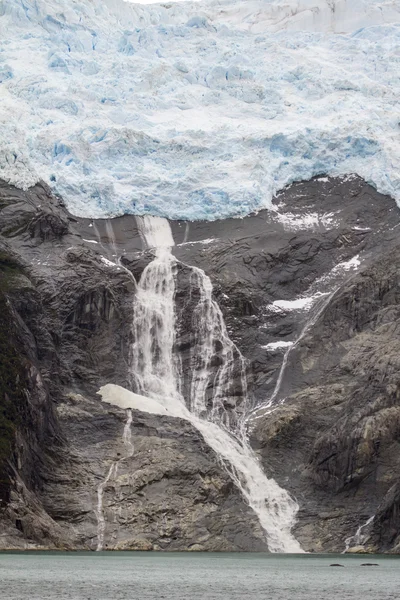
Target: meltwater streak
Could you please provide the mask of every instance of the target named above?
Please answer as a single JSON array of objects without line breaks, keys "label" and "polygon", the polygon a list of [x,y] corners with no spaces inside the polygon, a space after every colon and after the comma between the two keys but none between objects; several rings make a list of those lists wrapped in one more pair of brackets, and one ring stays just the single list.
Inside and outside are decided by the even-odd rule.
[{"label": "meltwater streak", "polygon": [[118,460],[112,462],[110,466],[105,479],[100,484],[97,489],[97,508],[96,512],[97,522],[97,544],[96,551],[102,551],[104,546],[104,540],[106,524],[104,512],[104,491],[107,485],[112,478],[117,476],[119,463],[129,458],[133,455],[134,449],[131,439],[132,409],[126,409],[127,419],[124,427],[122,439],[127,451],[126,456]]},{"label": "meltwater streak", "polygon": [[295,342],[288,347],[284,354],[281,366],[274,389],[270,397],[265,403],[258,406],[249,413],[247,419],[247,424],[250,430],[256,420],[274,411],[279,404],[283,402],[283,399],[279,402],[278,397],[280,393],[289,358],[294,349],[298,346],[304,337],[315,324],[339,288],[337,286],[330,294],[324,294],[324,298],[317,309],[307,321]]},{"label": "meltwater streak", "polygon": [[[277,406],[284,376],[286,371],[290,355],[298,346],[310,329],[314,326],[341,286],[341,283],[335,283],[332,291],[324,292],[319,291],[310,298],[314,298],[318,295],[322,298],[316,305],[316,309],[311,312],[311,316],[306,322],[297,339],[288,348],[285,352],[283,358],[282,363],[274,389],[268,401],[252,410],[248,417],[247,421],[249,422],[272,412]],[[329,285],[329,282],[341,272],[347,272],[351,269],[356,269],[361,265],[358,254],[348,261],[342,262],[336,265],[327,276],[324,276],[313,284]],[[283,399],[278,403],[283,403]]]},{"label": "meltwater streak", "polygon": [[[269,549],[273,552],[303,552],[291,533],[298,509],[296,502],[274,481],[266,477],[255,455],[239,429],[235,436],[226,429],[222,402],[230,379],[234,352],[240,353],[229,339],[219,308],[211,299],[212,290],[211,283],[203,271],[193,268],[193,276],[200,290],[200,297],[197,323],[208,318],[208,323],[202,323],[196,332],[198,352],[204,351],[204,355],[196,366],[197,371],[192,375],[191,396],[188,409],[179,388],[180,377],[179,364],[174,355],[176,323],[175,306],[175,273],[177,261],[171,253],[171,247],[174,243],[168,222],[162,218],[144,217],[139,221],[140,232],[148,246],[155,248],[155,258],[145,269],[139,282],[134,306],[132,360],[132,376],[139,392],[156,400],[174,414],[190,421],[201,433],[205,440],[214,451],[258,517],[267,537]],[[208,368],[211,357],[211,347],[214,339],[218,339],[223,346],[221,366],[215,380],[216,386],[213,401],[215,408],[208,410],[205,405],[205,392],[209,376]],[[241,362],[244,370],[244,360],[241,356]],[[247,390],[243,383],[243,394]]]},{"label": "meltwater streak", "polygon": [[289,357],[293,351],[299,344],[308,332],[315,324],[324,310],[331,300],[338,288],[335,288],[332,293],[326,294],[326,297],[321,302],[319,306],[310,319],[308,319],[304,327],[301,331],[299,336],[296,340],[285,352],[275,387],[271,396],[267,404],[261,407],[266,409],[270,408],[276,400],[280,392]]},{"label": "meltwater streak", "polygon": [[114,474],[116,469],[117,464],[114,460],[110,466],[109,470],[106,477],[102,483],[98,486],[97,493],[98,500],[97,505],[97,510],[96,514],[98,523],[97,528],[97,546],[96,550],[99,551],[103,550],[105,529],[106,524],[105,520],[103,504],[104,490],[107,484],[110,480]]},{"label": "meltwater streak", "polygon": [[123,441],[125,446],[127,450],[127,454],[125,458],[129,458],[133,455],[134,451],[134,447],[132,441],[132,433],[131,429],[132,419],[132,410],[127,408],[127,420],[124,427],[123,434]]},{"label": "meltwater streak", "polygon": [[369,527],[373,522],[375,518],[375,515],[371,516],[366,522],[359,527],[354,535],[349,537],[345,541],[346,546],[343,553],[348,552],[351,547],[362,546],[365,544],[368,539],[369,535]]}]

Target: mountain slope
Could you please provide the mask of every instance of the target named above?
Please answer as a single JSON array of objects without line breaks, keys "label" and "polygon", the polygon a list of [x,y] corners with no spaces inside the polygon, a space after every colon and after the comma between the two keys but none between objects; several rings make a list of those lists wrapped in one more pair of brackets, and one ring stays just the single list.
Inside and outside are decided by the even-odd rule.
[{"label": "mountain slope", "polygon": [[[177,314],[174,351],[182,370],[181,393],[188,398],[197,326],[190,307],[198,295],[191,267],[204,268],[214,284],[214,298],[220,304],[230,337],[246,359],[249,394],[255,410],[247,421],[252,442],[266,473],[294,495],[300,508],[294,534],[306,551],[343,551],[359,526],[376,516],[359,541],[382,552],[398,549],[398,475],[397,312],[398,210],[394,201],[381,195],[357,177],[341,179],[320,178],[285,189],[275,201],[280,213],[267,211],[242,219],[208,222],[171,222],[177,260],[175,309]],[[154,255],[143,247],[135,217],[129,215],[109,221],[73,218],[43,184],[25,192],[3,183],[0,189],[2,251],[25,271],[4,291],[25,348],[29,349],[30,378],[22,383],[30,394],[30,412],[22,411],[9,458],[8,482],[1,509],[2,547],[97,548],[100,539],[104,548],[183,550],[265,550],[267,545],[259,522],[215,454],[188,421],[133,410],[130,428],[134,454],[128,453],[124,434],[128,422],[125,410],[102,402],[96,391],[107,382],[132,388],[131,345],[134,340],[133,315],[135,284]],[[244,393],[234,378],[222,402],[227,413],[241,415]],[[221,359],[218,348],[209,366],[209,381],[215,379]],[[1,314],[2,323],[9,326],[9,316]],[[22,362],[27,360],[20,347],[17,354]],[[207,389],[210,402],[215,391]],[[278,377],[285,363],[284,378]],[[359,545],[353,538],[348,545]]]}]

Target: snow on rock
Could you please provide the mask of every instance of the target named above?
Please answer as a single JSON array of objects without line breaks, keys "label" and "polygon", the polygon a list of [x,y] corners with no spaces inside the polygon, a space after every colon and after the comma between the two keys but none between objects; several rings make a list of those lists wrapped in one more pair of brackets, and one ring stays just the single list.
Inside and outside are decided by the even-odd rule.
[{"label": "snow on rock", "polygon": [[273,307],[286,311],[297,310],[307,309],[311,306],[314,301],[313,297],[305,297],[289,301],[283,300],[278,300],[273,303]]},{"label": "snow on rock", "polygon": [[0,0],[0,177],[25,189],[42,178],[64,197],[70,210],[78,216],[103,217],[131,213],[190,219],[217,219],[270,207],[273,194],[291,182],[321,174],[338,175],[355,172],[400,202],[400,140],[399,129],[400,3],[396,0],[213,0],[156,4],[131,3],[115,0]]},{"label": "snow on rock", "polygon": [[120,386],[113,384],[108,384],[101,387],[97,393],[101,396],[103,402],[125,409],[135,409],[140,411],[158,415],[181,416],[168,409],[155,400],[151,398],[136,394]]},{"label": "snow on rock", "polygon": [[314,213],[306,212],[298,215],[286,212],[284,214],[274,210],[272,213],[273,218],[280,222],[286,230],[290,230],[297,231],[303,229],[314,229],[321,226],[328,229],[333,229],[336,225],[335,217],[334,213],[328,213],[321,215],[318,213]]},{"label": "snow on rock", "polygon": [[267,350],[268,351],[273,351],[278,350],[287,349],[293,346],[295,342],[287,341],[278,341],[276,342],[272,342],[266,345],[262,346],[262,348]]},{"label": "snow on rock", "polygon": [[119,269],[120,268],[118,264],[111,261],[105,257],[103,256],[101,256],[100,259],[106,266],[110,267],[115,268],[115,267]]},{"label": "snow on rock", "polygon": [[361,263],[359,256],[358,254],[351,259],[340,263],[335,267],[333,271],[336,272],[345,271],[356,270],[360,267]]},{"label": "snow on rock", "polygon": [[298,310],[309,310],[318,299],[322,297],[327,295],[327,293],[318,292],[313,295],[306,297],[302,297],[292,300],[279,300],[275,301],[266,308],[273,312],[289,311]]},{"label": "snow on rock", "polygon": [[189,245],[189,246],[201,244],[199,245],[208,245],[213,243],[217,241],[217,239],[215,238],[208,238],[206,239],[188,242],[183,242],[177,245],[180,246],[185,246]]}]

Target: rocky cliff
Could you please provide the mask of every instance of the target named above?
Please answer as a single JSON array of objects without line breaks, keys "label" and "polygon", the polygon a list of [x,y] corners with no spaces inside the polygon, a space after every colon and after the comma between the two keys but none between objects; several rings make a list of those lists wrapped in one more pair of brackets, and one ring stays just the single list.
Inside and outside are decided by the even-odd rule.
[{"label": "rocky cliff", "polygon": [[[267,550],[267,542],[261,525],[217,455],[187,420],[133,410],[129,448],[126,442],[126,411],[103,403],[96,391],[109,382],[135,391],[131,370],[131,350],[135,335],[132,325],[136,283],[153,255],[143,244],[135,217],[127,216],[111,220],[76,219],[43,183],[23,192],[3,182],[0,186],[1,336],[0,463],[1,521],[0,548],[96,548],[102,535],[104,549],[216,550]],[[400,248],[396,240],[400,214],[393,200],[380,194],[356,176],[338,179],[320,178],[290,186],[275,198],[274,209],[244,218],[210,222],[171,222],[177,266],[177,329],[174,350],[182,365],[182,389],[185,396],[195,341],[193,333],[193,304],[199,291],[194,284],[191,267],[202,268],[210,277],[231,338],[245,358],[251,410],[247,417],[248,434],[266,473],[296,498],[300,508],[294,534],[306,551],[339,551],[359,545],[379,551],[395,551],[399,548],[398,478],[400,415],[397,373],[398,269]],[[224,399],[224,409],[240,416],[244,412],[242,382],[237,372]],[[218,370],[218,358],[209,367]],[[369,525],[355,534],[369,520]]]}]

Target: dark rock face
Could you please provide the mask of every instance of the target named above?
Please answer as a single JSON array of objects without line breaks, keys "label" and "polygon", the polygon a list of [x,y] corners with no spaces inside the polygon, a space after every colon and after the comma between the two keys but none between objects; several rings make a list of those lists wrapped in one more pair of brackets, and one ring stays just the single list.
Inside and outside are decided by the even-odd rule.
[{"label": "dark rock face", "polygon": [[[338,549],[336,537],[339,533],[344,540],[350,525],[354,530],[374,514],[378,513],[370,546],[385,550],[395,541],[393,517],[396,496],[391,489],[397,482],[399,467],[399,401],[397,320],[398,316],[398,276],[400,248],[395,247],[377,258],[338,290],[316,323],[291,354],[287,370],[287,396],[283,405],[276,408],[274,413],[259,420],[251,434],[272,474],[278,470],[303,499],[302,517],[299,521],[297,536],[311,549]],[[386,509],[379,506],[388,494],[392,498]],[[308,540],[317,527],[318,538]],[[297,470],[290,468],[295,463]]]},{"label": "dark rock face", "polygon": [[[12,545],[18,547],[28,538],[33,544],[37,542],[52,545],[60,534],[58,525],[49,518],[37,497],[48,469],[54,464],[54,457],[62,445],[62,441],[50,396],[40,371],[36,351],[35,339],[18,311],[26,301],[30,313],[37,318],[44,318],[38,297],[25,270],[7,246],[2,245],[0,252],[0,426],[0,520],[2,527],[0,547],[12,540]],[[39,515],[40,523],[36,522]]]},{"label": "dark rock face", "polygon": [[[337,179],[323,178],[292,185],[275,199],[275,211],[213,223],[171,223],[176,246],[178,291],[176,297],[179,325],[176,342],[184,374],[190,371],[195,350],[193,323],[198,295],[189,266],[199,267],[209,275],[230,336],[245,357],[251,401],[255,410],[248,422],[249,435],[267,473],[295,496],[301,508],[295,534],[306,551],[341,551],[354,545],[377,551],[398,551],[400,546],[399,488],[400,432],[398,320],[400,249],[397,239],[399,213],[394,201],[376,192],[357,177]],[[182,550],[261,550],[267,548],[260,525],[211,450],[188,422],[134,411],[132,429],[133,456],[126,456],[122,436],[126,416],[123,410],[103,404],[96,393],[100,386],[112,382],[130,389],[133,384],[129,368],[135,283],[153,255],[144,249],[134,217],[94,221],[73,218],[43,184],[25,193],[5,184],[0,185],[0,239],[4,273],[10,260],[19,266],[1,289],[10,314],[5,319],[19,332],[14,346],[20,375],[14,392],[24,408],[20,420],[11,417],[2,478],[2,547],[36,546],[96,548],[98,488],[115,462],[118,466],[104,487],[105,544],[108,548]],[[244,396],[239,375],[233,378],[225,402],[228,409],[240,414]],[[377,515],[357,539],[356,530],[373,515]],[[218,369],[218,347],[211,368]],[[186,375],[182,384],[186,396],[189,383]]]},{"label": "dark rock face", "polygon": [[376,547],[380,547],[382,550],[394,553],[400,553],[399,519],[400,511],[400,487],[398,482],[396,481],[386,494],[378,507],[377,513],[373,523],[371,534],[371,541]]},{"label": "dark rock face", "polygon": [[[220,463],[197,431],[185,421],[135,412],[132,423],[133,456],[126,457],[123,439],[125,411],[102,403],[96,393],[101,385],[111,382],[130,388],[129,358],[135,278],[139,276],[153,255],[139,251],[125,259],[133,272],[113,264],[115,245],[109,223],[76,222],[44,186],[39,185],[25,193],[3,184],[0,189],[5,224],[13,222],[10,215],[18,216],[18,231],[6,229],[2,241],[2,276],[1,299],[8,312],[2,312],[2,401],[1,408],[7,418],[1,421],[1,525],[0,548],[42,547],[96,549],[98,529],[98,490],[113,463],[119,465],[104,487],[104,549],[244,551],[267,549],[265,537],[258,521]],[[134,251],[141,246],[134,218],[121,223]],[[11,329],[18,331],[18,344],[8,344]],[[18,410],[8,418],[10,400],[19,402]],[[14,373],[8,377],[9,361],[17,362]],[[93,228],[98,231],[98,243],[93,245]],[[80,227],[89,241],[82,241]]]}]

